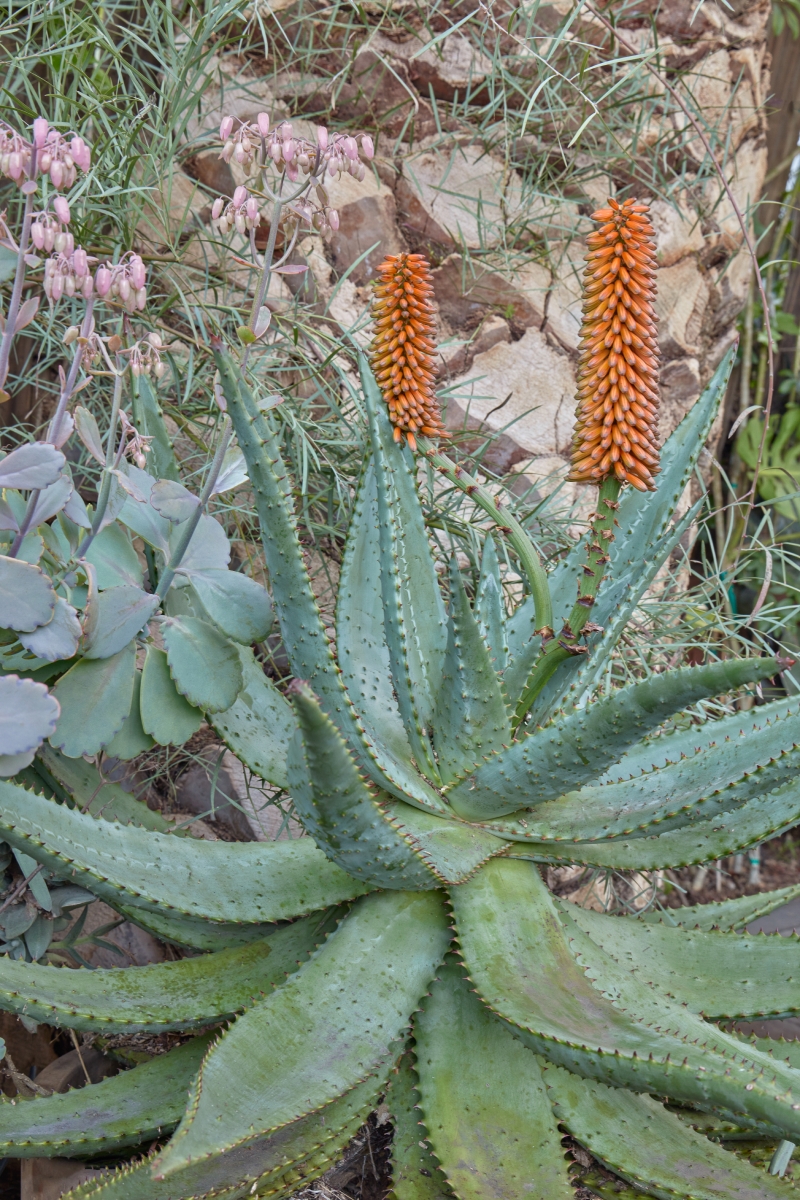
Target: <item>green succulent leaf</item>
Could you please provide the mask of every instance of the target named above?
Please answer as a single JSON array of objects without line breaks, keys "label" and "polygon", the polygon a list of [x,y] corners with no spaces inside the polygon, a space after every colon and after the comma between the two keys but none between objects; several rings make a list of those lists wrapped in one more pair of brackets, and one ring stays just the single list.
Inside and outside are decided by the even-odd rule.
[{"label": "green succulent leaf", "polygon": [[442,781],[448,782],[480,759],[500,750],[511,742],[511,726],[497,677],[489,653],[469,604],[457,564],[453,558],[450,565],[451,609],[448,625],[448,639],[441,684],[436,699],[433,721],[435,732],[434,741]]},{"label": "green succulent leaf", "polygon": [[151,810],[146,803],[117,783],[104,776],[97,766],[83,758],[69,758],[48,745],[43,745],[38,752],[34,767],[32,787],[37,793],[51,796],[93,816],[127,825],[132,824],[159,832],[168,832],[173,828],[158,811]]},{"label": "green succulent leaf", "polygon": [[44,966],[0,957],[0,1008],[56,1025],[74,1029],[113,1032],[158,1032],[204,1026],[240,1011],[283,982],[299,961],[308,957],[322,938],[318,934],[320,919],[316,914],[278,930],[263,941],[170,962],[130,967],[114,975],[114,986],[110,989],[105,971]]},{"label": "green succulent leaf", "polygon": [[489,858],[508,851],[508,844],[479,827],[453,819],[446,819],[387,797],[380,801],[380,808],[386,819],[442,882],[456,884],[471,876]]},{"label": "green succulent leaf", "polygon": [[603,1163],[649,1195],[666,1200],[786,1200],[794,1192],[788,1182],[769,1175],[692,1130],[652,1098],[580,1079],[558,1067],[548,1066],[544,1076],[558,1119],[566,1125],[575,1138]]},{"label": "green succulent leaf", "polygon": [[20,1158],[39,1157],[75,1157],[106,1153],[154,1139],[176,1126],[185,1110],[187,1092],[214,1034],[204,1034],[140,1065],[93,1085],[87,1090],[75,1090],[16,1104],[7,1100],[0,1104],[0,1152]]},{"label": "green succulent leaf", "polygon": [[157,1174],[167,1177],[199,1156],[210,1159],[302,1117],[343,1095],[385,1062],[395,1059],[411,1014],[446,951],[450,934],[441,894],[385,892],[360,900],[320,951],[281,988],[243,1015],[209,1054],[202,1067],[185,1118],[157,1165]]},{"label": "green succulent leaf", "polygon": [[242,686],[243,674],[237,647],[209,622],[190,617],[166,618],[162,625],[162,633],[171,677],[179,693],[193,705],[211,712],[225,711],[234,703]]},{"label": "green succulent leaf", "polygon": [[182,745],[199,729],[203,719],[203,713],[179,693],[172,679],[166,652],[152,645],[148,645],[140,686],[140,719],[145,734],[161,745]]},{"label": "green succulent leaf", "polygon": [[171,439],[160,407],[158,403],[157,392],[145,375],[140,375],[136,381],[137,385],[133,399],[134,420],[139,432],[151,439],[148,460],[159,478],[171,480],[179,480],[179,471]]},{"label": "green succulent leaf", "polygon": [[150,749],[155,745],[155,741],[143,728],[141,717],[141,694],[142,672],[136,671],[130,711],[120,731],[106,747],[107,755],[125,761],[130,761],[140,754]]},{"label": "green succulent leaf", "polygon": [[346,744],[332,721],[325,715],[312,691],[306,685],[296,684],[292,693],[299,728],[294,734],[289,752],[288,767],[289,785],[298,817],[327,857],[356,878],[376,886],[396,889],[436,887],[439,881],[412,846],[394,831],[382,813],[379,796],[374,796],[362,778]]},{"label": "green succulent leaf", "polygon": [[124,917],[162,940],[176,945],[214,951],[262,940],[274,931],[274,922],[240,924],[211,921],[197,917],[179,916],[163,911],[157,913],[149,909],[134,908],[118,903],[117,910]]},{"label": "green succulent leaf", "polygon": [[51,620],[45,625],[38,626],[32,633],[19,633],[19,642],[27,650],[38,658],[50,662],[70,659],[76,654],[82,631],[76,610],[59,595]]},{"label": "green succulent leaf", "polygon": [[223,712],[210,714],[209,719],[215,730],[241,761],[260,777],[281,788],[288,788],[286,760],[289,743],[297,726],[292,707],[267,676],[250,648],[239,645],[238,651],[242,669],[242,687],[234,704]]},{"label": "green succulent leaf", "polygon": [[449,790],[448,798],[459,815],[476,819],[499,816],[555,797],[585,783],[596,781],[609,765],[674,713],[701,699],[768,677],[779,669],[774,657],[737,660],[727,660],[655,676],[620,689],[584,709],[574,709],[490,758]]},{"label": "green succulent leaf", "polygon": [[787,1138],[800,1131],[800,1117],[792,1105],[800,1102],[800,1074],[752,1049],[743,1054],[741,1042],[659,995],[617,965],[569,919],[560,914],[534,866],[495,858],[470,880],[450,892],[462,951],[469,975],[485,1003],[509,1023],[524,1043],[551,1061],[585,1077],[702,1106],[726,1106],[783,1129]]},{"label": "green succulent leaf", "polygon": [[134,684],[136,651],[134,642],[130,643],[112,656],[99,659],[82,658],[60,678],[53,689],[52,694],[61,706],[61,714],[54,732],[50,737],[51,744],[69,757],[92,756],[107,746],[122,727],[130,710]]},{"label": "green succulent leaf", "polygon": [[327,860],[310,839],[263,843],[227,843],[182,838],[100,820],[51,801],[12,783],[0,781],[0,836],[20,848],[60,876],[81,884],[109,903],[150,912],[249,925],[288,919],[354,898],[370,890]]},{"label": "green succulent leaf", "polygon": [[268,592],[258,583],[239,571],[209,570],[188,572],[191,585],[198,599],[211,619],[229,637],[245,645],[264,640],[273,625],[272,605]]},{"label": "green succulent leaf", "polygon": [[0,490],[8,488],[25,490],[34,489],[43,489],[58,480],[66,461],[63,453],[47,442],[35,442],[21,446],[0,458]]},{"label": "green succulent leaf", "polygon": [[789,1015],[800,1010],[800,938],[780,936],[746,936],[730,932],[689,930],[625,919],[611,923],[602,915],[566,903],[563,910],[609,957],[659,993],[687,1006],[689,1010],[715,1020],[743,1017]]},{"label": "green succulent leaf", "polygon": [[0,554],[0,610],[3,627],[14,631],[31,632],[38,627],[49,623],[53,616],[57,598],[50,579],[37,567],[18,558],[13,559]]},{"label": "green succulent leaf", "polygon": [[501,676],[506,667],[508,654],[503,593],[498,559],[494,540],[491,535],[487,535],[484,544],[476,603],[476,613],[479,623],[481,634],[485,642],[495,670]]},{"label": "green succulent leaf", "polygon": [[[204,513],[200,518],[195,531],[181,561],[181,566],[184,571],[195,571],[213,569],[222,570],[226,569],[230,560],[230,544],[222,526],[216,518]],[[179,526],[173,526],[169,538],[169,554],[173,555],[182,538],[184,532]]]},{"label": "green succulent leaf", "polygon": [[400,1061],[396,1073],[391,1076],[386,1102],[391,1112],[394,1132],[391,1145],[393,1186],[389,1196],[394,1200],[452,1200],[454,1195],[425,1141],[417,1088],[417,1078],[412,1066],[411,1055],[406,1052]]},{"label": "green succulent leaf", "polygon": [[441,811],[445,808],[436,792],[417,772],[378,740],[367,738],[344,690],[318,610],[305,565],[289,500],[289,485],[279,448],[264,414],[259,411],[248,388],[229,355],[216,350],[215,359],[239,445],[245,456],[259,514],[264,550],[281,631],[295,677],[308,682],[357,755],[361,764],[375,784],[410,802]]},{"label": "green succulent leaf", "polygon": [[33,750],[55,730],[59,715],[59,704],[43,684],[11,674],[0,676],[0,754],[7,756],[23,755]]},{"label": "green succulent leaf", "polygon": [[105,527],[94,539],[86,552],[85,559],[95,567],[98,589],[104,590],[120,585],[126,585],[141,588],[143,581],[142,569],[128,531],[116,522]]},{"label": "green succulent leaf", "polygon": [[199,497],[190,491],[182,484],[176,480],[164,479],[159,479],[154,484],[150,494],[150,504],[163,518],[176,524],[180,524],[189,519],[200,503]]},{"label": "green succulent leaf", "polygon": [[125,583],[90,596],[84,623],[84,657],[88,659],[108,659],[123,649],[140,631],[159,606],[159,597],[145,592],[141,589]]},{"label": "green succulent leaf", "polygon": [[574,1194],[561,1147],[561,1137],[547,1096],[537,1058],[514,1037],[510,1030],[494,1017],[471,990],[459,965],[446,963],[415,1021],[416,1059],[422,1115],[434,1153],[450,1186],[461,1200],[514,1197],[529,1194],[534,1180],[536,1200],[571,1200]]},{"label": "green succulent leaf", "polygon": [[140,493],[146,497],[146,503],[139,502],[127,495],[119,514],[119,520],[151,547],[159,550],[165,555],[169,555],[170,522],[160,515],[149,502],[150,497],[155,480],[152,475],[129,464],[127,468],[128,477]]},{"label": "green succulent leaf", "polygon": [[637,919],[645,921],[663,921],[671,927],[678,926],[689,929],[697,928],[707,930],[718,928],[724,931],[743,930],[751,923],[781,907],[800,895],[800,883],[763,894],[737,897],[727,900],[692,906],[686,906],[676,910],[650,910],[640,913]]}]

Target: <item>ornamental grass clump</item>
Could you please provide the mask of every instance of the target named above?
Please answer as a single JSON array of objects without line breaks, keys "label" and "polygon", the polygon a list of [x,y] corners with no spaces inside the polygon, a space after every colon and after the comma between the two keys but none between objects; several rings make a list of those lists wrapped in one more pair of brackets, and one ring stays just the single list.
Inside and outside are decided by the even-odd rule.
[{"label": "ornamental grass clump", "polygon": [[[614,650],[645,591],[697,513],[674,517],[726,388],[732,353],[663,448],[652,495],[613,476],[600,486],[606,513],[549,573],[524,528],[468,474],[408,426],[423,453],[490,513],[530,591],[511,611],[505,603],[496,542],[484,529],[479,587],[469,597],[455,555],[444,578],[437,570],[416,486],[417,463],[408,444],[399,445],[383,391],[362,355],[358,357],[369,443],[341,564],[333,632],[317,608],[299,535],[301,527],[272,415],[244,367],[248,350],[235,355],[218,336],[213,344],[221,395],[247,465],[282,638],[294,679],[284,692],[265,674],[240,627],[240,684],[226,705],[220,693],[227,658],[218,642],[198,660],[200,604],[212,604],[213,588],[196,560],[185,593],[164,626],[164,649],[149,643],[136,695],[168,696],[173,677],[241,762],[289,795],[306,837],[238,844],[194,840],[85,812],[98,784],[87,763],[48,753],[0,789],[0,833],[10,847],[41,864],[43,879],[85,888],[127,919],[194,953],[170,962],[106,973],[0,958],[0,1006],[32,1020],[102,1033],[201,1031],[175,1050],[85,1090],[0,1106],[0,1154],[131,1160],[73,1189],[70,1200],[189,1200],[193,1197],[285,1197],[326,1170],[381,1096],[392,1113],[394,1192],[398,1200],[572,1199],[575,1171],[561,1144],[565,1132],[644,1195],[691,1200],[779,1200],[788,1185],[732,1151],[738,1139],[781,1145],[774,1161],[785,1165],[788,1142],[800,1141],[800,1060],[789,1043],[776,1050],[723,1028],[736,1018],[800,1012],[798,941],[738,933],[787,894],[627,917],[591,912],[549,894],[541,870],[549,863],[643,872],[719,859],[800,820],[800,707],[792,697],[713,721],[685,721],[666,737],[663,723],[700,701],[752,687],[786,665],[774,657],[733,658],[663,671],[618,688],[604,688]],[[141,538],[176,537],[189,502],[182,491],[154,488],[137,503]],[[137,734],[146,709],[134,704],[118,735]],[[229,603],[215,607],[218,621],[231,620]],[[577,631],[575,608],[594,617]]]}]

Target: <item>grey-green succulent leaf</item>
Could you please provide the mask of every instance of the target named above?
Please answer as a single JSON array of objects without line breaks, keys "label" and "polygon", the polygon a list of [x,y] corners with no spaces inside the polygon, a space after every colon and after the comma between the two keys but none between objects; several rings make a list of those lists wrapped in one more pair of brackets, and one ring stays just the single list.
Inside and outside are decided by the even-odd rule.
[{"label": "grey-green succulent leaf", "polygon": [[769,1175],[687,1127],[653,1098],[582,1079],[550,1064],[543,1075],[558,1118],[595,1157],[647,1194],[665,1200],[789,1200],[793,1190],[787,1182]]},{"label": "grey-green succulent leaf", "polygon": [[459,820],[453,816],[449,818],[424,811],[386,796],[380,802],[380,808],[386,820],[405,840],[442,883],[457,884],[470,877],[482,864],[495,855],[509,852],[509,845],[491,833],[479,827]]},{"label": "grey-green succulent leaf", "polygon": [[406,1052],[400,1061],[396,1073],[390,1076],[390,1085],[386,1101],[392,1116],[393,1129],[392,1148],[392,1200],[453,1200],[454,1195],[427,1144],[423,1139],[425,1130],[421,1118],[417,1088],[418,1081],[412,1066],[410,1053]]},{"label": "grey-green succulent leaf", "polygon": [[766,893],[732,898],[727,900],[685,907],[674,910],[659,910],[653,909],[640,913],[637,919],[645,921],[663,922],[671,927],[679,926],[689,929],[697,928],[707,930],[718,928],[724,931],[742,930],[760,918],[766,916],[800,895],[800,883]]},{"label": "grey-green succulent leaf", "polygon": [[240,1017],[203,1062],[184,1121],[160,1157],[156,1172],[167,1177],[200,1156],[210,1160],[300,1118],[343,1095],[386,1061],[397,1056],[411,1015],[445,953],[451,935],[441,893],[382,892],[360,900],[320,951],[281,988]]},{"label": "grey-green succulent leaf", "polygon": [[56,727],[60,712],[59,704],[43,684],[11,674],[0,676],[0,755],[9,756],[24,755],[35,750],[45,738],[52,734]]},{"label": "grey-green succulent leaf", "polygon": [[337,728],[323,711],[310,688],[297,684],[293,696],[298,725],[290,746],[288,765],[289,786],[297,813],[304,826],[327,856],[354,877],[374,886],[399,889],[436,887],[439,881],[419,853],[386,821],[380,806],[381,795],[374,795],[358,771],[357,766]]},{"label": "grey-green succulent leaf", "polygon": [[289,787],[286,762],[289,743],[297,726],[292,707],[267,676],[250,648],[240,645],[238,650],[242,671],[242,686],[234,704],[223,712],[209,714],[210,723],[240,761],[262,778],[281,788]]},{"label": "grey-green succulent leaf", "polygon": [[228,843],[182,838],[100,820],[51,801],[6,781],[0,781],[0,836],[44,864],[46,869],[82,885],[112,905],[227,923],[255,924],[289,919],[361,896],[370,889],[329,861],[311,840],[303,838],[280,842]]},{"label": "grey-green succulent leaf", "polygon": [[656,676],[615,691],[585,708],[572,710],[492,756],[449,789],[448,798],[457,813],[468,818],[483,819],[501,815],[554,798],[578,786],[595,781],[606,768],[671,715],[699,700],[767,677],[779,669],[774,657],[728,660]]},{"label": "grey-green succulent leaf", "polygon": [[178,1123],[185,1109],[187,1092],[213,1035],[208,1034],[195,1037],[170,1051],[156,1056],[149,1061],[92,1085],[88,1091],[76,1090],[18,1103],[5,1099],[0,1104],[0,1152],[20,1158],[39,1157],[86,1157],[141,1144],[171,1131]]},{"label": "grey-green succulent leaf", "polygon": [[434,742],[441,779],[446,783],[480,760],[500,750],[511,742],[511,726],[498,679],[487,647],[468,601],[457,564],[453,558],[450,567],[451,610],[448,625],[448,638],[441,682],[436,696],[433,718]]},{"label": "grey-green succulent leaf", "polygon": [[169,618],[162,622],[162,634],[171,677],[178,691],[191,704],[205,711],[216,712],[226,711],[235,702],[242,685],[242,669],[237,646],[209,622],[191,617]]},{"label": "grey-green succulent leaf", "polygon": [[202,711],[191,704],[177,689],[170,673],[166,652],[153,645],[148,645],[140,685],[140,718],[144,733],[160,745],[182,745],[199,729],[203,719]]},{"label": "grey-green succulent leaf", "polygon": [[416,1060],[422,1116],[444,1176],[460,1200],[484,1200],[488,1197],[513,1197],[530,1195],[534,1186],[536,1200],[571,1200],[574,1194],[564,1159],[560,1136],[542,1078],[538,1060],[478,999],[457,963],[446,963],[415,1021]]},{"label": "grey-green succulent leaf", "polygon": [[130,710],[121,729],[106,747],[106,753],[111,757],[128,762],[155,746],[155,740],[144,730],[141,714],[141,697],[142,671],[136,670]]},{"label": "grey-green succulent leaf", "polygon": [[506,668],[508,652],[504,604],[501,578],[497,553],[493,537],[487,533],[485,538],[475,607],[481,633],[486,645],[495,670],[501,676]]},{"label": "grey-green succulent leaf", "polygon": [[157,392],[146,375],[140,375],[136,381],[133,403],[134,420],[139,432],[150,439],[149,457],[156,474],[160,479],[179,480],[180,476],[174,449],[158,400]]},{"label": "grey-green succulent leaf", "polygon": [[102,590],[121,585],[126,585],[141,588],[143,581],[142,569],[128,531],[117,523],[113,523],[102,530],[94,539],[86,552],[85,558],[95,569],[98,588]]},{"label": "grey-green succulent leaf", "polygon": [[57,598],[49,577],[38,567],[16,558],[0,555],[0,610],[3,627],[14,631],[31,632],[40,626],[48,624],[53,616]]},{"label": "grey-green succulent leaf", "polygon": [[139,799],[120,784],[109,779],[92,763],[82,758],[69,758],[46,744],[39,751],[34,768],[39,784],[33,783],[33,790],[40,793],[49,788],[58,799],[66,802],[70,807],[77,806],[81,812],[126,825],[130,823],[162,833],[168,832],[172,827],[158,811],[151,810],[144,801]]},{"label": "grey-green succulent leaf", "polygon": [[51,744],[69,757],[91,756],[105,748],[122,727],[130,711],[134,685],[136,652],[135,644],[131,642],[110,657],[97,659],[81,658],[60,678],[51,692],[61,707],[61,714],[50,740]]},{"label": "grey-green succulent leaf", "polygon": [[51,620],[45,625],[40,626],[30,633],[19,633],[19,641],[22,646],[40,659],[52,662],[70,659],[76,654],[82,631],[76,610],[66,600],[59,596]]},{"label": "grey-green succulent leaf", "polygon": [[225,569],[208,569],[187,572],[192,588],[209,617],[228,637],[246,646],[265,639],[273,624],[272,604],[268,593],[257,581],[239,572]]}]

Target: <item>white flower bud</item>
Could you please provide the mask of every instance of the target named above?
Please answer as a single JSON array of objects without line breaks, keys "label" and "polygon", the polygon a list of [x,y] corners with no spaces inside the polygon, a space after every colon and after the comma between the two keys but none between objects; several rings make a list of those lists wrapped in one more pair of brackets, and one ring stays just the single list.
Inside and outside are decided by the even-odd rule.
[{"label": "white flower bud", "polygon": [[72,325],[66,329],[62,340],[65,346],[68,346],[72,344],[80,334],[80,327],[76,325]]},{"label": "white flower bud", "polygon": [[135,298],[136,307],[141,311],[143,311],[146,305],[147,299],[146,287],[141,287],[136,291]]},{"label": "white flower bud", "polygon": [[218,220],[223,210],[225,202],[222,197],[218,197],[213,203],[211,213],[212,220]]}]

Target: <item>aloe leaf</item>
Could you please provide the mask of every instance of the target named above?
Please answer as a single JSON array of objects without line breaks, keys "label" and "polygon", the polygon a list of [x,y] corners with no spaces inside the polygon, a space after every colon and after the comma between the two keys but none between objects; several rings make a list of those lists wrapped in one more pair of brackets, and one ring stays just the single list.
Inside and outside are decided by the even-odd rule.
[{"label": "aloe leaf", "polygon": [[479,827],[423,811],[393,799],[386,798],[380,801],[380,808],[389,824],[399,833],[441,882],[451,884],[459,883],[473,874],[480,865],[495,855],[507,852],[508,844]]},{"label": "aloe leaf", "polygon": [[66,1028],[112,1032],[158,1032],[199,1027],[240,1011],[283,983],[329,934],[333,922],[314,914],[271,933],[264,940],[172,962],[130,967],[115,973],[113,989],[104,970],[62,968],[0,958],[0,1008]]},{"label": "aloe leaf", "polygon": [[160,604],[159,597],[148,593],[137,587],[127,584],[121,584],[90,596],[84,622],[84,657],[88,659],[105,659],[121,651],[141,630]]},{"label": "aloe leaf", "polygon": [[[690,736],[679,740],[681,757],[637,776],[582,789],[536,807],[535,814],[524,814],[519,831],[538,840],[597,840],[650,831],[657,824],[659,834],[673,827],[705,820],[720,812],[727,812],[794,779],[800,771],[800,753],[794,748],[800,740],[800,714],[779,703],[777,713],[772,705],[759,709],[757,719],[741,712],[695,731],[693,748]],[[497,826],[510,833],[514,826],[513,821],[498,821]],[[663,755],[659,740],[654,743],[652,756]]]},{"label": "aloe leaf", "polygon": [[390,1078],[390,1086],[386,1101],[392,1115],[393,1135],[391,1146],[393,1187],[389,1195],[392,1200],[452,1200],[454,1195],[423,1138],[425,1133],[418,1104],[417,1079],[412,1066],[410,1053],[405,1053],[401,1059],[396,1072]]},{"label": "aloe leaf", "polygon": [[138,1066],[83,1089],[36,1099],[31,1102],[15,1104],[7,1100],[0,1104],[0,1152],[20,1158],[49,1156],[72,1157],[101,1154],[151,1140],[176,1127],[185,1109],[187,1092],[214,1034],[204,1034],[196,1037],[172,1050]]},{"label": "aloe leaf", "polygon": [[47,869],[82,885],[114,906],[125,905],[151,912],[249,925],[288,919],[363,895],[369,889],[331,863],[309,838],[267,843],[226,843],[182,838],[100,820],[53,802],[9,782],[0,781],[0,831],[2,838],[44,864]]},{"label": "aloe leaf", "polygon": [[272,604],[268,593],[257,581],[237,571],[208,569],[188,573],[192,588],[209,617],[229,637],[246,646],[264,640],[271,628],[273,621]]},{"label": "aloe leaf", "polygon": [[206,711],[216,712],[225,711],[234,703],[242,684],[242,670],[237,647],[211,623],[192,617],[169,617],[162,622],[162,632],[170,673],[177,690],[193,705]]},{"label": "aloe leaf", "polygon": [[[520,847],[510,851],[508,857],[521,855],[549,862],[572,862],[618,869],[644,870],[711,862],[780,834],[795,825],[800,817],[800,786],[796,780],[764,796],[757,797],[730,812],[722,812],[706,820],[654,836],[643,836],[626,840],[619,838],[602,842],[527,842],[523,853]],[[524,840],[519,831],[507,835],[517,842]],[[499,834],[497,826],[492,827]]]},{"label": "aloe leaf", "polygon": [[370,459],[361,477],[345,548],[339,584],[336,617],[338,659],[345,687],[372,741],[380,741],[399,760],[411,764],[411,750],[392,684],[391,665],[385,630],[381,581],[378,504],[374,462]]},{"label": "aloe leaf", "polygon": [[788,1197],[793,1190],[787,1183],[756,1168],[687,1127],[654,1099],[582,1079],[551,1065],[543,1075],[558,1118],[596,1158],[649,1195],[665,1200],[775,1200]]},{"label": "aloe leaf", "polygon": [[800,895],[800,883],[759,895],[737,897],[727,900],[692,906],[687,906],[674,910],[649,910],[638,915],[637,920],[663,922],[673,927],[678,926],[690,929],[697,928],[707,930],[718,928],[724,931],[742,930],[758,919],[769,914]]},{"label": "aloe leaf", "polygon": [[571,1200],[574,1195],[561,1148],[561,1139],[535,1055],[521,1045],[506,1026],[495,1018],[471,990],[460,967],[449,961],[439,974],[415,1021],[416,1059],[422,1115],[434,1153],[450,1186],[461,1200],[484,1200],[488,1196],[508,1197],[525,1195],[534,1179],[537,1200]]},{"label": "aloe leaf", "polygon": [[450,566],[451,610],[448,625],[448,638],[441,685],[437,695],[433,720],[435,746],[440,774],[444,782],[452,781],[459,773],[484,757],[499,750],[511,741],[511,726],[497,677],[489,653],[469,604],[457,564],[453,559]]},{"label": "aloe leaf", "polygon": [[3,628],[29,633],[52,620],[57,598],[49,577],[36,566],[18,559],[0,555],[0,610]]},{"label": "aloe leaf", "polygon": [[281,788],[288,788],[286,760],[289,743],[296,728],[292,707],[267,676],[250,648],[240,645],[238,651],[242,672],[242,686],[234,704],[224,711],[209,714],[209,721],[237,758],[260,777]]},{"label": "aloe leaf", "polygon": [[141,694],[142,672],[136,670],[130,711],[121,729],[106,747],[107,755],[123,761],[129,761],[154,746],[156,741],[143,729],[141,717]]},{"label": "aloe leaf", "polygon": [[[119,784],[106,778],[94,764],[82,758],[68,758],[51,747],[44,745],[39,751],[34,767],[45,786],[50,784],[59,799],[66,799],[70,806],[75,805],[81,812],[126,825],[130,823],[148,829],[164,833],[170,831],[172,827],[159,812],[152,810]],[[34,787],[35,792],[42,789]]]},{"label": "aloe leaf", "polygon": [[541,1056],[582,1076],[704,1107],[727,1107],[781,1128],[787,1137],[800,1136],[800,1073],[761,1054],[658,994],[618,966],[573,923],[560,916],[534,865],[494,858],[472,879],[450,891],[459,940],[467,972],[485,1003],[511,1025],[522,1042]]},{"label": "aloe leaf", "polygon": [[[686,517],[670,533],[669,524],[692,473],[726,389],[735,356],[729,351],[695,404],[663,445],[655,492],[643,494],[630,487],[623,492],[617,517],[619,530],[609,549],[610,560],[600,595],[592,611],[592,621],[607,628],[599,645],[592,648],[588,664],[576,657],[564,663],[543,690],[531,713],[533,720],[543,721],[548,713],[566,704],[568,692],[578,695],[597,677],[621,630],[620,617],[627,623],[632,609],[651,581],[657,568],[680,537],[686,525]],[[549,577],[556,629],[568,618],[577,593],[577,583],[584,559],[583,545],[579,542]],[[533,603],[528,598],[509,622],[509,649],[512,662],[529,641]]]},{"label": "aloe leaf", "polygon": [[503,593],[498,559],[494,539],[487,534],[484,543],[475,609],[479,623],[481,634],[485,642],[496,672],[501,675],[506,667],[508,654]]},{"label": "aloe leaf", "polygon": [[201,1155],[211,1162],[226,1151],[279,1128],[333,1101],[398,1052],[409,1018],[447,949],[450,936],[446,912],[440,894],[384,892],[360,900],[317,954],[278,990],[244,1014],[209,1054],[201,1069],[184,1120],[161,1156],[156,1172],[167,1177]]},{"label": "aloe leaf", "polygon": [[298,817],[326,856],[356,878],[378,887],[423,889],[437,887],[437,879],[413,847],[393,830],[381,811],[378,797],[374,796],[362,778],[345,742],[308,687],[297,683],[292,694],[299,727],[290,744],[288,764],[289,786]]},{"label": "aloe leaf", "polygon": [[199,728],[203,721],[203,713],[179,693],[171,677],[166,652],[152,645],[148,645],[140,685],[140,717],[144,732],[160,745],[183,745]]},{"label": "aloe leaf", "polygon": [[127,529],[115,522],[104,528],[92,541],[84,558],[95,567],[98,588],[102,590],[121,585],[127,585],[141,588],[143,581],[142,568]]},{"label": "aloe leaf", "polygon": [[449,789],[448,799],[459,814],[474,819],[498,816],[551,799],[583,784],[595,781],[608,765],[620,758],[628,749],[674,713],[697,701],[775,674],[779,668],[774,657],[726,660],[699,667],[691,667],[651,678],[620,689],[585,709],[574,709],[495,755]]},{"label": "aloe leaf", "polygon": [[360,360],[361,376],[367,407],[376,480],[379,529],[378,543],[385,632],[394,690],[406,732],[418,766],[433,782],[439,783],[438,770],[429,744],[436,696],[441,685],[447,639],[447,623],[413,477],[400,447],[394,444],[391,427],[376,382],[364,360]]},{"label": "aloe leaf", "polygon": [[140,375],[136,381],[137,385],[133,399],[134,420],[140,433],[150,438],[149,460],[159,478],[179,480],[180,476],[174,450],[158,400],[157,395],[146,376]]},{"label": "aloe leaf", "polygon": [[359,757],[360,762],[373,781],[399,797],[438,811],[445,807],[432,787],[405,761],[394,756],[389,747],[366,737],[345,691],[314,599],[289,503],[289,484],[276,440],[229,355],[216,350],[215,359],[239,444],[245,456],[256,500],[274,604],[294,676],[308,682]]},{"label": "aloe leaf", "polygon": [[800,939],[793,937],[748,936],[732,933],[691,930],[614,918],[565,904],[564,911],[608,956],[659,992],[711,1020],[787,1015],[800,1011]]},{"label": "aloe leaf", "polygon": [[[158,1148],[142,1161],[86,1183],[66,1194],[63,1200],[187,1200],[212,1194],[215,1200],[247,1200],[256,1193],[278,1200],[294,1195],[299,1188],[315,1179],[329,1167],[365,1120],[384,1082],[386,1064],[341,1097],[324,1107],[282,1127],[270,1135],[247,1142],[214,1160],[199,1157],[165,1179],[154,1178],[153,1169],[158,1159]],[[240,1181],[231,1188],[231,1178]]]},{"label": "aloe leaf", "polygon": [[134,686],[136,651],[135,644],[131,641],[126,647],[107,659],[81,659],[60,678],[51,692],[61,706],[61,715],[50,740],[51,744],[69,757],[95,754],[108,745],[122,727],[129,713]]}]

